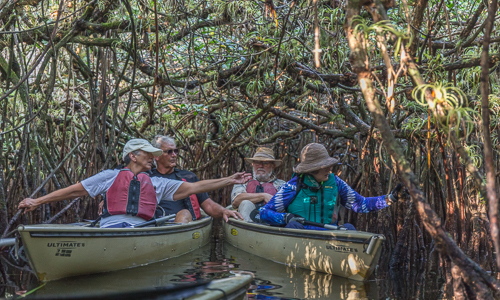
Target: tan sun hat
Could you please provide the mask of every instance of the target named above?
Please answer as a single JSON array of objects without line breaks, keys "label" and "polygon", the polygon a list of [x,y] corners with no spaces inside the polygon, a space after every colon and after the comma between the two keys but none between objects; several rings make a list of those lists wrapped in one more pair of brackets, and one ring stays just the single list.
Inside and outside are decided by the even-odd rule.
[{"label": "tan sun hat", "polygon": [[322,168],[329,167],[334,165],[338,163],[338,159],[330,157],[326,149],[322,144],[314,143],[310,143],[303,148],[300,155],[300,163],[293,168],[294,172],[299,174],[308,173],[318,170]]},{"label": "tan sun hat", "polygon": [[153,147],[147,140],[143,139],[130,139],[125,145],[123,149],[123,161],[127,157],[129,153],[138,150],[142,150],[146,152],[152,153],[153,155],[157,157],[163,154],[163,150]]},{"label": "tan sun hat", "polygon": [[256,152],[252,158],[245,158],[245,160],[249,162],[260,161],[269,161],[274,162],[274,166],[277,167],[283,162],[280,160],[275,159],[272,149],[264,147],[260,147],[258,148],[257,148]]}]

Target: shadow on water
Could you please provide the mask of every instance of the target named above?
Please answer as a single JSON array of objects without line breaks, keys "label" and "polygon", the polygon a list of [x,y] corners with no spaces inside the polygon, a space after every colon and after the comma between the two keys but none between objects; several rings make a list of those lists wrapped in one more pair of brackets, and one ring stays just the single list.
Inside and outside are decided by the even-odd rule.
[{"label": "shadow on water", "polygon": [[[184,284],[234,276],[235,273],[254,273],[254,279],[247,293],[248,299],[266,299],[270,300],[287,299],[393,299],[431,299],[423,293],[420,287],[425,280],[424,276],[412,277],[416,282],[407,282],[409,278],[403,274],[393,273],[387,275],[385,279],[372,280],[367,282],[360,282],[308,270],[290,267],[267,260],[250,254],[225,243],[217,245],[212,243],[185,255],[161,262],[145,266],[113,272],[70,278],[49,282],[41,286],[30,276],[16,272],[12,272],[10,277],[18,279],[17,288],[7,287],[5,296],[13,299],[16,290],[34,290],[27,298],[41,296],[46,297],[66,295],[83,295],[97,292],[103,295],[117,291],[127,292],[139,289],[160,287],[173,284]],[[436,299],[434,293],[432,299]]]}]

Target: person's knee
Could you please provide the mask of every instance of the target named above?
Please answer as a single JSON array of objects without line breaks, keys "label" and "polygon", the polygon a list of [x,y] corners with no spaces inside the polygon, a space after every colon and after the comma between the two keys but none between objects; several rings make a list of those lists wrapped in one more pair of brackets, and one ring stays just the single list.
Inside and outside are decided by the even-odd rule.
[{"label": "person's knee", "polygon": [[251,201],[247,200],[243,200],[238,208],[238,210],[243,217],[245,221],[250,222],[252,221],[250,217],[251,212],[254,210],[255,210],[256,207]]},{"label": "person's knee", "polygon": [[175,223],[187,223],[192,221],[193,219],[193,218],[189,210],[185,209],[183,209],[176,214]]},{"label": "person's knee", "polygon": [[288,223],[285,227],[286,228],[299,229],[303,229],[305,228],[303,224],[300,223],[295,221],[292,221]]},{"label": "person's knee", "polygon": [[238,208],[239,210],[250,209],[251,207],[252,211],[255,207],[255,206],[251,201],[247,200],[243,200],[240,204]]}]

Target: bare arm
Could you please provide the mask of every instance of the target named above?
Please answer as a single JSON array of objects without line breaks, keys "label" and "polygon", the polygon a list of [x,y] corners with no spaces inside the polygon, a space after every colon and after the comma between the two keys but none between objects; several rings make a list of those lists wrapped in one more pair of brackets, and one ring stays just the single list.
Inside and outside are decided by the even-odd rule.
[{"label": "bare arm", "polygon": [[55,191],[44,196],[36,199],[28,198],[25,199],[20,202],[18,208],[20,209],[25,208],[27,212],[32,211],[38,207],[39,205],[64,200],[74,199],[74,198],[88,195],[88,193],[85,189],[81,183],[77,183],[68,187]]},{"label": "bare arm", "polygon": [[187,182],[183,182],[176,191],[173,196],[173,200],[178,200],[183,199],[193,194],[197,194],[211,191],[219,189],[233,184],[244,183],[248,181],[251,177],[251,174],[242,172],[236,173],[231,176],[218,179],[205,180],[199,181],[193,183]]},{"label": "bare arm", "polygon": [[232,203],[233,208],[238,208],[242,201],[244,200],[248,200],[252,202],[253,203],[258,203],[262,201],[268,202],[272,197],[273,196],[267,193],[242,193],[237,196],[234,199]]},{"label": "bare arm", "polygon": [[243,219],[243,218],[238,212],[229,210],[223,207],[209,198],[207,199],[201,203],[201,208],[210,216],[214,218],[219,218],[223,217],[226,222],[227,222],[230,217],[237,219]]}]

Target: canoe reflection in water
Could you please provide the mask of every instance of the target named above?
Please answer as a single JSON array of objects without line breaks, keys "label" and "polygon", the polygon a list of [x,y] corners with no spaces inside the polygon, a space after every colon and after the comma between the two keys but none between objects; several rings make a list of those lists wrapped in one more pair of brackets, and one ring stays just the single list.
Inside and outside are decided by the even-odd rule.
[{"label": "canoe reflection in water", "polygon": [[213,244],[209,244],[188,254],[172,259],[141,267],[93,275],[70,278],[49,282],[29,296],[73,295],[99,291],[104,295],[109,292],[135,290],[143,288],[161,287],[170,284],[182,284],[229,277],[237,273],[253,273],[254,277],[247,294],[248,299],[267,299],[271,300],[286,299],[379,299],[376,282],[359,282],[327,274],[282,265],[250,254],[227,244],[217,247]]},{"label": "canoe reflection in water", "polygon": [[[238,269],[250,271],[255,274],[255,282],[257,287],[251,285],[249,291],[249,298],[252,299],[252,293],[256,294],[254,299],[339,299],[345,300],[364,299],[379,299],[376,282],[372,281],[364,282],[356,281],[328,274],[288,266],[272,262],[263,258],[253,255],[225,243],[224,248],[224,256],[237,265]],[[270,296],[275,298],[265,298]]]}]

